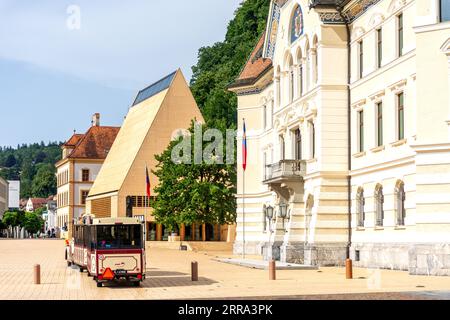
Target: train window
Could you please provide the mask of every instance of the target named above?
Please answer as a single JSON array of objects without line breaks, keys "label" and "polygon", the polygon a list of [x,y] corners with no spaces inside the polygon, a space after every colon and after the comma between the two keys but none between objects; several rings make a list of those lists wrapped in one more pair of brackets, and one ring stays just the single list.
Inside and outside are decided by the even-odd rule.
[{"label": "train window", "polygon": [[96,235],[97,239],[96,242],[98,249],[108,249],[131,248],[141,248],[142,242],[141,225],[98,225]]}]

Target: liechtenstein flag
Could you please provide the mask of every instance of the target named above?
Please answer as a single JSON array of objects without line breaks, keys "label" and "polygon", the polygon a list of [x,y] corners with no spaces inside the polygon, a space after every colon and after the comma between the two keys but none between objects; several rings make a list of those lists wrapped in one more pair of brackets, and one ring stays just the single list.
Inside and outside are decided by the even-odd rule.
[{"label": "liechtenstein flag", "polygon": [[147,197],[150,197],[151,193],[150,192],[150,188],[151,188],[149,175],[147,165],[146,166],[146,191]]},{"label": "liechtenstein flag", "polygon": [[246,130],[245,119],[243,119],[243,132],[242,149],[242,164],[244,172],[246,170],[247,162],[247,143]]}]

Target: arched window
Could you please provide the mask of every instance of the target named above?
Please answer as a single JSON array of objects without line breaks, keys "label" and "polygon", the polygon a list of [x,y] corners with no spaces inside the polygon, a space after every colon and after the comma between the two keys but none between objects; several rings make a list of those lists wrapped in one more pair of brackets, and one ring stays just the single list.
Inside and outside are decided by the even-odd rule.
[{"label": "arched window", "polygon": [[365,203],[364,192],[362,188],[360,188],[357,193],[356,200],[356,206],[357,222],[357,226],[360,227],[364,227],[365,215],[364,207]]},{"label": "arched window", "polygon": [[293,13],[291,21],[290,35],[291,43],[295,42],[303,33],[304,26],[303,25],[303,14],[300,5],[297,5],[294,10]]},{"label": "arched window", "polygon": [[375,220],[376,218],[375,225],[378,226],[383,226],[384,212],[384,200],[383,189],[381,185],[378,185],[375,190]]},{"label": "arched window", "polygon": [[313,83],[316,84],[318,83],[318,42],[317,37],[314,37],[313,42],[313,47],[311,51],[312,59],[313,79]]},{"label": "arched window", "polygon": [[291,55],[289,56],[288,69],[288,79],[289,85],[288,100],[290,104],[293,100],[294,96],[294,72],[293,59]]},{"label": "arched window", "polygon": [[310,85],[310,74],[311,62],[310,55],[311,57],[311,52],[310,47],[308,42],[307,41],[305,48],[305,72],[304,86],[306,92],[309,91]]},{"label": "arched window", "polygon": [[396,220],[397,225],[402,226],[405,224],[405,212],[406,214],[405,207],[405,197],[404,184],[403,182],[399,182],[396,187],[395,191],[396,207]]},{"label": "arched window", "polygon": [[298,75],[298,95],[299,97],[303,96],[303,72],[304,68],[303,67],[303,61],[302,52],[300,48],[299,49],[297,55],[297,59],[299,68]]}]

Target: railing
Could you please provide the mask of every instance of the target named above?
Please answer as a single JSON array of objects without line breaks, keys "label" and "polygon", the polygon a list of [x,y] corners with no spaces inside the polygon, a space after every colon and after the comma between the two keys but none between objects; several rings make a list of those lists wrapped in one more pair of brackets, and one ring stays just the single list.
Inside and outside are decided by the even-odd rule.
[{"label": "railing", "polygon": [[269,180],[286,178],[288,179],[298,177],[302,177],[306,175],[306,160],[282,160],[281,161],[273,164],[267,165],[265,169],[265,181]]}]

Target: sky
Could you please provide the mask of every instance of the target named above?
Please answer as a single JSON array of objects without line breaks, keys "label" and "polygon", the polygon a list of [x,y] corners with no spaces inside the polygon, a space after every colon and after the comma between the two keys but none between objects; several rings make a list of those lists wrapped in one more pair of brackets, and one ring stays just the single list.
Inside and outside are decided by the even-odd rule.
[{"label": "sky", "polygon": [[20,0],[0,0],[0,146],[16,146],[23,143],[65,141],[75,132],[82,133],[90,127],[92,114],[100,112],[102,125],[120,126],[138,91],[180,67],[189,82],[191,75],[191,66],[196,64],[198,49],[224,39],[228,23],[242,0],[94,0]]}]

